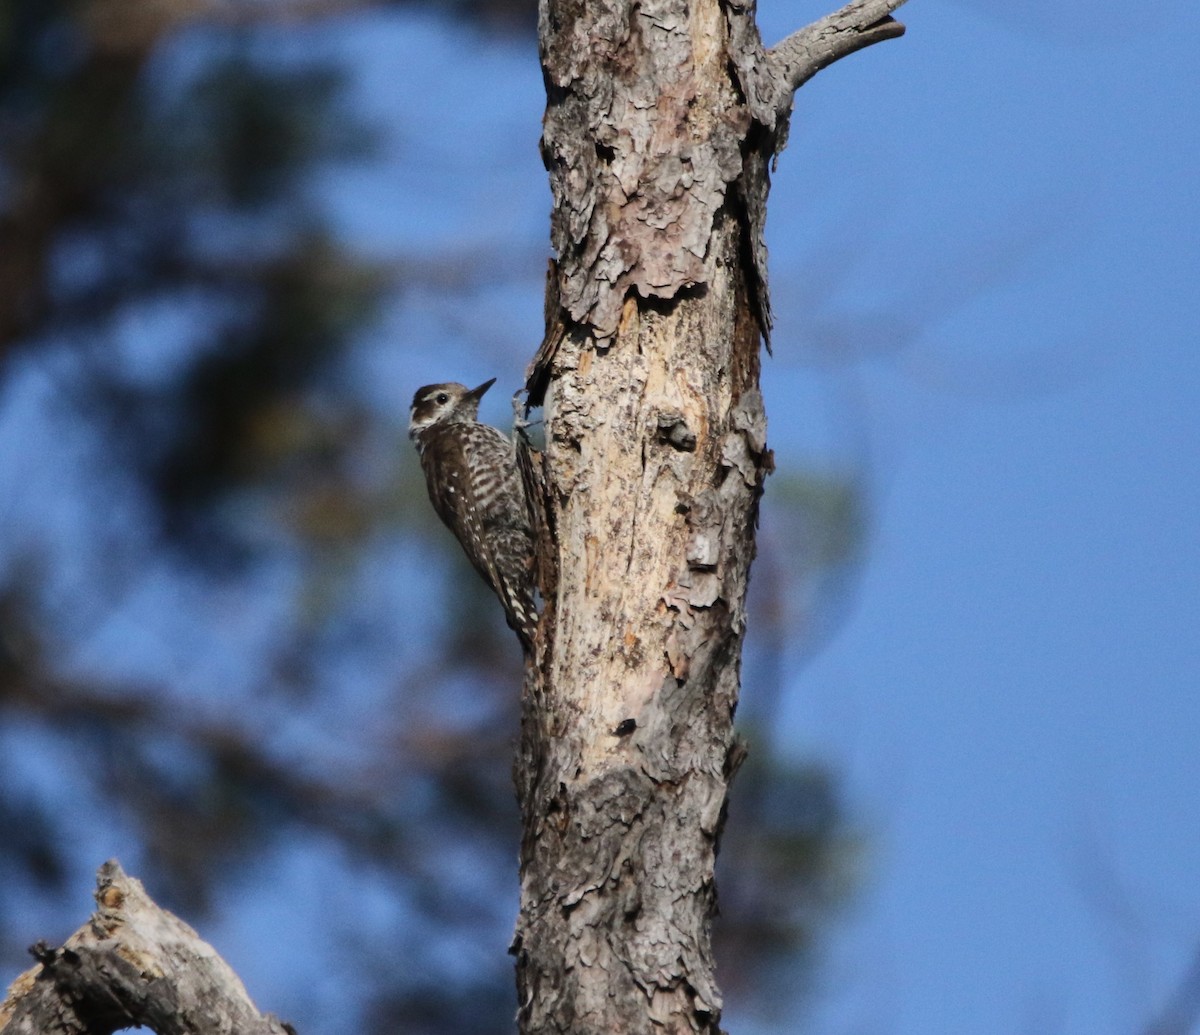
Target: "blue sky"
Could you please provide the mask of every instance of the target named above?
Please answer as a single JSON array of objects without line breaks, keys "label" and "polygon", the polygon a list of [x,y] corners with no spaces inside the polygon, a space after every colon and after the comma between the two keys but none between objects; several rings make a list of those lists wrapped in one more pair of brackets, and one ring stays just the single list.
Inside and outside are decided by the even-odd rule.
[{"label": "blue sky", "polygon": [[[874,497],[869,548],[846,622],[789,687],[786,728],[798,751],[818,753],[846,775],[850,796],[874,837],[867,889],[836,941],[815,1030],[1107,1033],[1138,1030],[1160,1011],[1200,942],[1200,534],[1200,422],[1200,191],[1200,68],[1190,41],[1199,25],[1193,6],[1156,4],[1153,21],[1132,6],[1010,4],[999,14],[978,3],[914,0],[900,12],[910,34],[828,70],[803,91],[769,211],[780,358],[765,370],[774,445],[834,463],[866,463]],[[792,310],[786,292],[847,228],[856,249],[819,317]],[[862,319],[862,306],[883,325],[872,349],[841,342],[807,357],[804,336],[832,314]],[[793,384],[806,382],[805,400],[827,400],[824,414],[788,414]],[[764,37],[786,33],[786,4],[764,8]],[[887,317],[916,330],[888,346]]]},{"label": "blue sky", "polygon": [[[912,1],[900,12],[910,34],[832,67],[803,89],[772,194],[768,226],[777,335],[763,378],[779,464],[863,475],[872,505],[866,553],[837,629],[815,657],[797,647],[779,737],[786,750],[827,760],[844,777],[850,804],[870,839],[863,892],[833,937],[810,1031],[1087,1033],[1134,1032],[1158,1012],[1200,939],[1200,647],[1200,477],[1200,301],[1198,12],[1184,3],[1157,4],[1153,22],[1131,5]],[[402,17],[380,45],[378,22],[348,31],[336,44],[360,50],[361,95],[399,129],[394,146],[433,141],[433,165],[331,192],[352,232],[449,255],[483,233],[511,256],[513,277],[450,324],[433,300],[410,299],[394,321],[402,383],[380,388],[380,405],[403,407],[410,385],[441,378],[452,361],[467,382],[497,373],[515,383],[537,337],[548,195],[535,148],[543,97],[531,46],[488,43],[434,19]],[[822,5],[763,1],[759,17],[768,42],[827,11]],[[727,1018],[731,1032],[750,1025],[734,1001]]]},{"label": "blue sky", "polygon": [[[910,33],[831,67],[800,91],[790,144],[776,174],[768,221],[776,336],[763,376],[776,459],[785,470],[827,470],[863,479],[871,510],[863,561],[836,610],[841,619],[814,655],[797,634],[777,737],[782,750],[827,761],[843,778],[850,807],[869,841],[862,890],[833,934],[806,1030],[823,1033],[1101,1035],[1138,1031],[1161,1007],[1200,942],[1200,473],[1200,63],[1195,56],[1200,10],[1176,0],[1153,6],[1061,0],[912,0],[899,12]],[[348,235],[381,253],[436,263],[482,246],[497,253],[497,281],[452,313],[432,288],[409,291],[387,316],[355,373],[381,412],[403,415],[415,385],[448,378],[516,384],[539,336],[550,196],[536,148],[544,97],[532,42],[490,40],[439,19],[406,11],[277,36],[278,47],[319,45],[351,58],[357,102],[386,129],[379,162],[338,169],[313,186]],[[270,973],[256,931],[210,932],[262,1002],[285,1013],[296,966]],[[760,24],[769,43],[830,9],[810,1],[760,0]],[[258,902],[268,935],[294,916],[294,896]],[[279,886],[322,881],[321,862],[306,859]],[[726,1018],[733,1035],[753,1030],[736,1000]],[[485,399],[485,418],[503,423],[508,401]],[[97,843],[95,860],[122,848]]]}]

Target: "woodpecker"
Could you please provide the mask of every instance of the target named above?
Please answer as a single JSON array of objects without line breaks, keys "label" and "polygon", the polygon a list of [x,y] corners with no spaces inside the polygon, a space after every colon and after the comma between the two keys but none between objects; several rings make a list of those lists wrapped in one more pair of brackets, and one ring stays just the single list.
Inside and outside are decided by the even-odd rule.
[{"label": "woodpecker", "polygon": [[453,532],[476,570],[496,594],[504,608],[508,625],[516,632],[527,654],[531,649],[538,617],[533,596],[533,540],[527,500],[513,441],[497,429],[477,421],[478,407],[483,394],[496,382],[494,378],[471,390],[458,383],[432,384],[416,390],[411,408],[409,436],[416,445],[431,501],[442,522]]}]

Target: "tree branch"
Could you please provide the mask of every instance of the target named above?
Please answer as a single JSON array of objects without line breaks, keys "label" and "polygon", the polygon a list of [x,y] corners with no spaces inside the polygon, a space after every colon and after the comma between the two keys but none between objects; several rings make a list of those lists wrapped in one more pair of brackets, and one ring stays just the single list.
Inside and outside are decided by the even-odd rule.
[{"label": "tree branch", "polygon": [[891,13],[903,4],[906,0],[854,0],[841,9],[793,33],[767,52],[770,74],[787,97],[822,69],[848,55],[873,44],[904,35],[905,27],[891,17]]},{"label": "tree branch", "polygon": [[161,1035],[202,1035],[230,1031],[245,1035],[296,1035],[291,1026],[256,1010],[238,976],[191,928],[150,899],[140,882],[125,875],[117,861],[108,861],[97,872],[97,912],[57,950],[41,943],[30,949],[39,964],[15,979],[0,1007],[0,1035],[94,1035],[138,1025],[149,1027]]}]

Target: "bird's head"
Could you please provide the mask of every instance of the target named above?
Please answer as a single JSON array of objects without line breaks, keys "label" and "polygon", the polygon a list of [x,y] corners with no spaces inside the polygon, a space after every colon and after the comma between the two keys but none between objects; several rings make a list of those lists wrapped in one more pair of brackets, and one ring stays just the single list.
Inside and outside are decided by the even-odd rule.
[{"label": "bird's head", "polygon": [[477,417],[479,402],[484,394],[496,382],[494,378],[471,390],[459,383],[445,383],[428,385],[418,389],[414,395],[410,413],[409,437],[416,439],[425,431],[434,426],[475,421]]}]

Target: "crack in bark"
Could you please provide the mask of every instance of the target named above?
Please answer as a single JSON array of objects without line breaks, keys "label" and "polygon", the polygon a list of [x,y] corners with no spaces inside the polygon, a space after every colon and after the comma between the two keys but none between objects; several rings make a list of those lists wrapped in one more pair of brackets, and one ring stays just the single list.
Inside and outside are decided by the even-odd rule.
[{"label": "crack in bark", "polygon": [[39,942],[31,950],[39,965],[16,979],[0,1007],[0,1030],[6,1035],[91,1035],[131,1026],[145,1026],[163,1035],[189,1035],[207,1031],[237,1032],[241,1035],[296,1035],[291,1025],[256,1010],[236,974],[192,929],[152,901],[139,881],[125,875],[115,860],[104,864],[97,874],[96,913],[58,949]]},{"label": "crack in bark", "polygon": [[786,140],[794,75],[896,33],[888,14],[901,0],[859,0],[766,52],[747,0],[540,0],[541,49],[548,99],[542,147],[554,198],[551,237],[558,257],[547,272],[547,332],[526,377],[531,404],[543,403],[548,436],[541,461],[547,518],[539,525],[539,551],[556,581],[541,624],[553,644],[527,669],[517,781],[524,819],[521,913],[514,938],[523,1035],[594,1035],[645,1031],[649,1022],[671,1035],[719,1035],[721,998],[713,981],[709,923],[715,904],[713,864],[725,815],[727,785],[745,753],[731,726],[738,696],[746,593],[760,497],[773,464],[759,384],[760,348],[771,330],[763,233],[771,163]]}]

